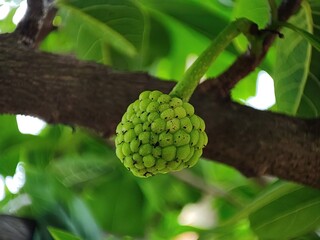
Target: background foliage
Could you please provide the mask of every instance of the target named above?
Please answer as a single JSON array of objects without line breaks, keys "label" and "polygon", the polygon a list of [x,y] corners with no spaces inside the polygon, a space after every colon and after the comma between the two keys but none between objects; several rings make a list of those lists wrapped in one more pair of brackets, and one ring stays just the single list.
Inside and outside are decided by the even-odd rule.
[{"label": "background foliage", "polygon": [[[198,239],[319,239],[320,214],[320,195],[319,191],[272,178],[248,179],[235,170],[220,164],[203,160],[191,170],[185,170],[180,173],[158,176],[147,179],[139,179],[131,175],[116,158],[111,141],[99,138],[88,130],[63,126],[47,126],[38,136],[20,134],[14,116],[0,116],[0,128],[0,173],[3,179],[14,175],[17,167],[25,173],[25,183],[18,193],[12,193],[6,186],[4,199],[0,202],[1,212],[36,219],[38,224],[34,239]],[[41,46],[42,51],[73,55],[80,59],[94,61],[128,71],[142,70],[164,79],[180,79],[188,65],[230,21],[238,17],[247,17],[263,28],[270,19],[269,0],[256,1],[240,0],[235,1],[157,0],[130,1],[126,0],[66,0],[57,2],[59,10],[54,22],[57,27],[44,41]],[[276,103],[271,110],[304,117],[318,117],[320,110],[320,72],[317,62],[320,53],[308,43],[303,35],[289,29],[283,29],[284,39],[278,40],[260,66],[234,88],[232,95],[235,101],[242,102],[256,94],[256,81],[259,71],[265,70],[274,78]],[[303,8],[289,21],[293,25],[318,35],[320,27],[320,3],[316,0],[303,2]],[[207,73],[207,77],[217,76],[246,48],[247,42],[243,37],[238,37],[234,43],[223,52]],[[11,9],[6,18],[0,21],[0,32],[13,32],[15,25],[11,22],[18,5],[11,5]],[[9,1],[0,1],[1,6]]]}]

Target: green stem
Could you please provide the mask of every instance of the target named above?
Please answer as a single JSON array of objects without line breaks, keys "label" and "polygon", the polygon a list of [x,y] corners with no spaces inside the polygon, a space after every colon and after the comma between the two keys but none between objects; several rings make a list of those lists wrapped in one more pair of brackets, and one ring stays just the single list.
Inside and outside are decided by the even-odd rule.
[{"label": "green stem", "polygon": [[200,80],[207,71],[210,66],[213,62],[219,55],[231,42],[231,41],[241,33],[243,33],[248,36],[250,28],[252,22],[244,18],[240,18],[229,24],[213,41],[210,45],[196,60],[193,64],[189,67],[184,76],[175,86],[170,93],[171,96],[176,96],[184,100],[188,102]]},{"label": "green stem", "polygon": [[268,0],[270,8],[271,16],[271,24],[274,24],[278,19],[277,5],[275,1],[276,0]]}]

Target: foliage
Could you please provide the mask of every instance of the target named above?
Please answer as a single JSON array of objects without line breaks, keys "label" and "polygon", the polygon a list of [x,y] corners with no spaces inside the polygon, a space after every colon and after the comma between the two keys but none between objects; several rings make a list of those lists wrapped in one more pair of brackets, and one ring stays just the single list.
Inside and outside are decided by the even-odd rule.
[{"label": "foliage", "polygon": [[[320,193],[316,190],[274,179],[247,179],[235,170],[220,164],[202,160],[193,169],[174,174],[157,176],[147,179],[138,179],[124,169],[110,144],[86,130],[64,126],[47,126],[38,136],[24,135],[19,132],[14,116],[1,116],[0,123],[3,127],[0,132],[0,172],[4,177],[13,175],[17,164],[22,163],[26,173],[26,183],[17,195],[6,189],[6,196],[0,203],[2,213],[12,213],[37,219],[38,225],[34,239],[81,239],[174,239],[193,232],[201,239],[320,239],[315,231],[320,225]],[[180,79],[192,57],[198,56],[219,32],[236,17],[246,17],[263,27],[269,22],[270,14],[269,0],[258,1],[238,0],[233,4],[229,1],[163,0],[142,0],[138,1],[120,0],[66,0],[58,2],[59,11],[54,23],[59,27],[45,39],[41,46],[41,50],[62,54],[71,54],[80,59],[94,61],[129,71],[142,70],[165,79]],[[303,3],[303,7],[290,21],[291,29],[282,29],[285,38],[277,41],[259,68],[239,83],[233,90],[232,95],[235,101],[242,102],[255,94],[257,73],[265,69],[274,79],[277,104],[271,109],[293,115],[312,118],[320,115],[320,71],[317,64],[320,53],[308,41],[319,47],[319,37],[320,15],[320,3],[316,0],[310,0]],[[207,77],[219,75],[244,49],[248,42],[239,36],[219,57],[207,73]],[[196,213],[203,223],[188,223],[184,213],[191,206],[196,207]],[[1,32],[13,31],[12,17],[16,9],[12,9],[6,19],[0,22]],[[208,216],[202,212],[203,206],[207,207]]]}]

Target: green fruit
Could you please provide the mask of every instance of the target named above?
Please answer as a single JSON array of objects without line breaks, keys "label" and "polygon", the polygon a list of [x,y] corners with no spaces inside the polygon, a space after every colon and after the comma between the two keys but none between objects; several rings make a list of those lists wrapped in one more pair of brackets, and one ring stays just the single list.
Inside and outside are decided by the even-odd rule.
[{"label": "green fruit", "polygon": [[159,113],[157,112],[153,112],[149,114],[147,119],[149,123],[150,122],[151,123],[152,122],[158,118],[159,118]]},{"label": "green fruit", "polygon": [[184,102],[183,104],[183,108],[186,110],[187,116],[191,116],[194,115],[194,108],[190,103]]},{"label": "green fruit", "polygon": [[156,90],[154,91],[152,91],[149,95],[149,99],[155,102],[156,101],[157,101],[160,96],[163,95],[160,91]]},{"label": "green fruit", "polygon": [[161,94],[163,95],[159,96],[157,100],[159,104],[160,102],[160,104],[169,103],[171,99],[171,97],[170,96],[166,94]]},{"label": "green fruit", "polygon": [[176,147],[172,145],[170,146],[169,146],[162,148],[162,158],[166,161],[168,162],[174,160],[176,156]]},{"label": "green fruit", "polygon": [[142,124],[137,124],[136,126],[135,124],[134,130],[136,135],[138,135],[143,132],[143,128]]},{"label": "green fruit", "polygon": [[159,103],[155,102],[151,102],[147,107],[146,111],[149,113],[156,112],[159,106]]},{"label": "green fruit", "polygon": [[180,123],[181,129],[183,129],[188,133],[190,133],[192,130],[193,126],[189,118],[190,117],[186,117],[181,119],[180,118]]},{"label": "green fruit", "polygon": [[170,133],[173,133],[180,129],[180,123],[179,119],[175,118],[173,119],[172,119],[168,121],[167,120],[166,129],[170,131]]},{"label": "green fruit", "polygon": [[161,104],[158,109],[158,112],[162,113],[164,111],[170,108],[170,105],[166,103],[162,104]]},{"label": "green fruit", "polygon": [[149,144],[142,144],[144,145],[140,146],[139,150],[139,154],[142,156],[145,156],[151,154],[152,150],[152,146]]},{"label": "green fruit", "polygon": [[155,120],[151,123],[151,129],[154,133],[159,134],[164,131],[165,131],[166,123],[166,121],[162,120],[164,119],[159,118]]},{"label": "green fruit", "polygon": [[138,138],[142,144],[146,144],[149,143],[150,136],[150,132],[141,132],[138,137]]},{"label": "green fruit", "polygon": [[136,135],[133,129],[128,130],[125,134],[124,133],[123,140],[128,143],[129,143],[134,139],[136,138]]},{"label": "green fruit", "polygon": [[175,115],[175,111],[173,109],[169,108],[167,109],[162,112],[161,113],[160,117],[165,120],[167,120],[165,121],[169,120],[173,119]]},{"label": "green fruit", "polygon": [[173,97],[169,103],[170,107],[173,108],[179,107],[182,106],[183,103],[182,100],[176,97]]},{"label": "green fruit", "polygon": [[181,119],[183,118],[187,115],[186,110],[182,107],[176,107],[174,110],[175,116],[176,118]]},{"label": "green fruit", "polygon": [[198,116],[194,115],[190,117],[190,120],[192,124],[195,129],[199,129],[201,122],[200,123],[200,118]]},{"label": "green fruit", "polygon": [[189,144],[190,140],[190,134],[189,134],[183,130],[180,130],[175,133],[174,134],[174,143],[176,146],[180,146],[184,145]]},{"label": "green fruit", "polygon": [[186,159],[189,155],[191,151],[190,149],[191,149],[189,145],[187,144],[183,146],[177,148],[177,154],[176,152],[177,159],[185,161],[183,160]]},{"label": "green fruit", "polygon": [[148,156],[144,156],[143,159],[143,163],[146,168],[149,168],[155,165],[156,161],[154,157],[151,155],[146,155]]},{"label": "green fruit", "polygon": [[200,137],[198,136],[200,136],[200,132],[196,129],[193,129],[190,134],[191,139],[190,140],[190,145],[193,146],[197,145],[198,142]]},{"label": "green fruit", "polygon": [[145,91],[141,93],[140,92],[139,99],[140,100],[148,99],[151,92],[152,91]]},{"label": "green fruit", "polygon": [[116,129],[116,136],[115,140],[117,156],[127,169],[131,171],[135,176],[142,177],[148,177],[160,173],[166,173],[172,171],[176,171],[195,165],[201,155],[203,147],[207,146],[208,138],[205,132],[205,126],[204,122],[201,118],[194,114],[194,108],[190,103],[184,102],[179,98],[164,94],[159,91],[144,91],[139,95],[139,99],[129,105],[126,111]]},{"label": "green fruit", "polygon": [[128,143],[123,143],[122,146],[122,152],[124,156],[129,156],[133,153],[132,152],[130,148],[130,144]]},{"label": "green fruit", "polygon": [[129,169],[134,168],[134,159],[133,161],[132,157],[127,157],[129,156],[125,157],[123,163],[125,166],[126,167]]},{"label": "green fruit", "polygon": [[133,139],[130,143],[130,150],[134,153],[138,152],[140,144],[140,141],[137,139]]},{"label": "green fruit", "polygon": [[145,99],[141,100],[141,101],[139,106],[141,107],[139,107],[141,111],[145,111],[150,103],[153,102],[149,99]]},{"label": "green fruit", "polygon": [[170,133],[162,132],[159,136],[158,142],[159,142],[160,147],[164,147],[168,146],[173,145],[173,135]]}]

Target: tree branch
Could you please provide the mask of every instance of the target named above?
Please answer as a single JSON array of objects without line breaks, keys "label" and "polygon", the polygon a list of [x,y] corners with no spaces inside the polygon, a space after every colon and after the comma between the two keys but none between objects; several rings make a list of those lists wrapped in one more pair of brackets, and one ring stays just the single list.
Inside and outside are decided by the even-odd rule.
[{"label": "tree branch", "polygon": [[[161,81],[144,73],[116,72],[107,67],[93,63],[79,61],[70,57],[38,52],[10,40],[10,35],[0,35],[0,112],[10,114],[25,114],[39,117],[50,123],[59,124],[76,125],[92,129],[108,137],[114,134],[115,128],[127,106],[136,99],[141,91],[149,89],[157,89],[167,93],[175,86],[173,82]],[[234,167],[247,176],[271,175],[315,187],[320,188],[320,120],[303,120],[269,112],[258,111],[229,101],[221,97],[221,89],[229,89],[223,87],[224,82],[230,84],[230,79],[242,78],[252,70],[261,60],[254,55],[242,55],[225,74],[219,77],[219,81],[207,81],[200,85],[191,99],[197,112],[206,122],[209,143],[203,152],[206,158],[218,161]],[[291,0],[284,3],[290,4],[300,2]],[[270,42],[267,46],[274,40],[270,34]]]},{"label": "tree branch", "polygon": [[[109,137],[114,134],[115,128],[127,106],[136,99],[141,91],[148,89],[157,89],[164,92],[169,92],[173,86],[173,82],[161,81],[144,73],[138,73],[116,72],[107,67],[93,63],[79,61],[73,58],[38,52],[12,44],[12,42],[0,41],[0,105],[0,113],[25,114],[39,117],[50,123],[59,124],[76,125],[92,129]],[[206,158],[222,162],[235,167],[247,176],[253,176],[270,175],[320,188],[320,120],[303,120],[269,112],[259,111],[222,99],[216,87],[212,87],[212,83],[208,81],[199,86],[191,100],[197,112],[206,122],[209,143],[203,152]]]},{"label": "tree branch", "polygon": [[27,11],[24,17],[17,27],[14,33],[12,34],[18,42],[26,46],[31,47],[37,47],[38,45],[44,38],[49,32],[53,30],[52,21],[55,15],[56,10],[53,6],[53,0],[28,0],[27,2],[28,6]]}]

